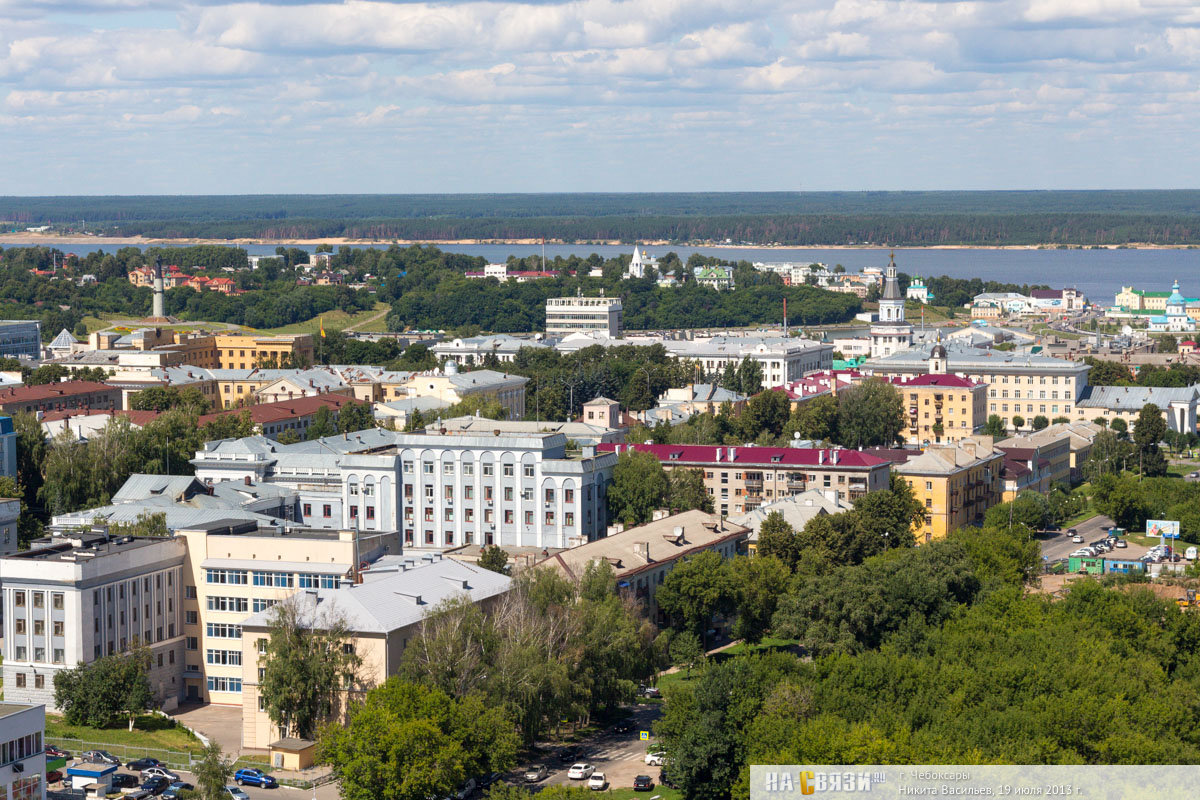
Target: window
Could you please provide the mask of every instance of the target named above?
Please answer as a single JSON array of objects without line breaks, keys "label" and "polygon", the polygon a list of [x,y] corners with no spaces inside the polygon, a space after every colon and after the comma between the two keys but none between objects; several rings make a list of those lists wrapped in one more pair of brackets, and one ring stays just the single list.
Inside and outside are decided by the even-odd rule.
[{"label": "window", "polygon": [[207,684],[209,692],[227,692],[240,693],[242,690],[242,682],[240,678],[232,678],[211,676],[207,678]]},{"label": "window", "polygon": [[504,512],[504,524],[512,524],[514,516],[513,514],[513,510],[507,508]]},{"label": "window", "polygon": [[534,467],[531,465],[525,465],[523,471],[524,476],[530,478],[534,477]]},{"label": "window", "polygon": [[278,600],[272,599],[267,599],[255,598],[252,602],[252,608],[255,613],[260,612],[272,607],[278,603]]},{"label": "window", "polygon": [[[235,597],[211,596],[207,598],[207,609],[211,611],[228,612],[238,612],[245,613],[248,609],[249,600],[247,598]],[[185,612],[193,615],[193,620],[196,612]]]},{"label": "window", "polygon": [[26,603],[26,593],[23,591],[16,591],[14,594],[14,605],[17,607],[25,607]]},{"label": "window", "polygon": [[32,592],[33,602],[33,607],[37,609],[44,608],[45,600],[45,594],[42,592]]},{"label": "window", "polygon": [[412,474],[414,470],[413,461],[403,461],[403,474]]},{"label": "window", "polygon": [[432,530],[424,530],[424,539],[425,543],[430,545],[434,544],[434,534]]},{"label": "window", "polygon": [[15,634],[20,635],[24,635],[26,632],[26,620],[22,618],[16,618],[14,624],[14,630]]},{"label": "window", "polygon": [[462,474],[465,476],[474,476],[474,469],[473,464],[469,463],[464,463],[462,466]]},{"label": "window", "polygon": [[555,490],[552,488],[545,488],[545,503],[553,503],[555,500]]},{"label": "window", "polygon": [[35,688],[40,689],[44,688],[45,684],[45,676],[42,674],[35,674],[34,679]]},{"label": "window", "polygon": [[242,632],[241,626],[221,623],[207,623],[206,628],[206,635],[211,638],[224,638],[237,639],[241,638]]},{"label": "window", "polygon": [[574,518],[575,516],[573,512],[566,512],[564,516],[564,523],[565,527],[574,527]]},{"label": "window", "polygon": [[52,608],[55,610],[64,610],[64,593],[54,593],[52,596]]},{"label": "window", "polygon": [[45,624],[44,620],[37,619],[33,623],[33,631],[34,635],[39,636],[44,636],[45,632]]},{"label": "window", "polygon": [[444,509],[444,522],[452,522],[454,518],[454,513],[452,508],[448,507]]},{"label": "window", "polygon": [[312,508],[310,503],[304,503],[303,506],[303,516],[308,517],[312,515]]},{"label": "window", "polygon": [[257,652],[262,655],[267,653],[268,645],[268,640],[264,638],[256,639]]},{"label": "window", "polygon": [[217,665],[240,666],[242,662],[242,652],[239,650],[226,650],[208,649],[206,652],[206,663],[213,665]]},{"label": "window", "polygon": [[423,474],[428,475],[434,474],[434,466],[432,462],[423,462]]},{"label": "window", "polygon": [[482,464],[482,475],[486,477],[493,476],[494,472],[494,465],[490,464]]},{"label": "window", "polygon": [[44,647],[34,647],[34,662],[46,662],[46,651]]},{"label": "window", "polygon": [[545,523],[548,527],[555,523],[555,511],[547,511],[545,514]]},{"label": "window", "polygon": [[255,586],[264,586],[280,588],[292,588],[294,585],[294,577],[292,573],[276,572],[265,572],[255,571],[253,574],[253,581]]},{"label": "window", "polygon": [[467,500],[472,500],[474,497],[474,487],[470,486],[466,486],[464,489],[464,498]]},{"label": "window", "polygon": [[445,500],[449,501],[453,501],[454,497],[454,487],[448,485],[444,487],[444,496]]},{"label": "window", "polygon": [[503,475],[510,477],[514,475],[514,464],[503,464]]},{"label": "window", "polygon": [[15,677],[16,679],[16,686],[19,688],[25,688],[26,684],[26,675],[23,673],[17,673]]},{"label": "window", "polygon": [[323,507],[323,517],[327,519],[331,517],[331,505],[325,504]]},{"label": "window", "polygon": [[60,648],[55,648],[53,651],[53,664],[65,664],[65,653],[64,649]]},{"label": "window", "polygon": [[449,546],[453,544],[454,540],[454,536],[453,531],[448,530],[444,532],[445,541],[445,545]]},{"label": "window", "polygon": [[455,473],[454,463],[447,463],[443,465],[443,475],[449,476],[453,476]]},{"label": "window", "polygon": [[527,525],[532,525],[534,521],[533,516],[534,511],[530,510],[526,510],[524,513],[524,523]]},{"label": "window", "polygon": [[370,520],[375,518],[375,508],[372,506],[366,506],[366,518]]},{"label": "window", "polygon": [[196,587],[193,585],[186,585],[185,588],[185,599],[196,599],[197,597]]},{"label": "window", "polygon": [[63,621],[59,620],[53,622],[53,635],[61,637],[65,634],[65,627]]},{"label": "window", "polygon": [[564,490],[564,502],[569,504],[574,502],[574,493],[575,493],[573,489],[568,488]]},{"label": "window", "polygon": [[[206,583],[213,584],[247,585],[247,570],[206,569]],[[147,591],[149,587],[147,584]]]},{"label": "window", "polygon": [[514,497],[513,487],[504,487],[503,497],[506,502],[511,502]]}]

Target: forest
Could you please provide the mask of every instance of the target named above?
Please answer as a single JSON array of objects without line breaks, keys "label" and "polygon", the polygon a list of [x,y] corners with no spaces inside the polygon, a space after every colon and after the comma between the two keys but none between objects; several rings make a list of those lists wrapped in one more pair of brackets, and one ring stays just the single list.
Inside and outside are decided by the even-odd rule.
[{"label": "forest", "polygon": [[1167,243],[1200,244],[1200,191],[1069,191],[953,192],[888,192],[419,195],[291,195],[162,197],[0,197],[0,217],[13,231],[36,225],[51,225],[55,230],[170,238],[292,238],[339,237],[377,239],[547,238],[572,241],[660,239],[678,243],[722,241],[811,245],[866,243],[905,245],[963,244],[982,245]]}]

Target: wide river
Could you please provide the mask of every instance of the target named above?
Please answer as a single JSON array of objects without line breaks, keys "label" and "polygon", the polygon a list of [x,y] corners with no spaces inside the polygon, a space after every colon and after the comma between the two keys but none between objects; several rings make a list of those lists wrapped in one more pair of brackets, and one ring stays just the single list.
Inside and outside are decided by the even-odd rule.
[{"label": "wide river", "polygon": [[[1178,279],[1185,296],[1200,297],[1200,250],[1025,250],[909,248],[896,250],[896,264],[901,271],[924,276],[972,277],[1018,284],[1047,284],[1053,287],[1073,286],[1082,291],[1091,301],[1109,305],[1123,284],[1149,290],[1169,290],[1173,281]],[[650,247],[645,250],[658,257],[672,250],[685,260],[693,253],[754,262],[776,262],[841,264],[851,273],[870,266],[881,267],[887,264],[888,249],[822,249],[818,248],[762,249],[727,247]],[[442,245],[437,245],[444,250],[485,257],[490,262],[503,262],[509,255],[520,256],[541,254],[541,245]],[[598,254],[606,258],[631,251],[630,247],[599,245],[546,245],[546,257]],[[95,250],[115,251],[120,245],[59,245],[65,251],[82,255]],[[250,245],[244,247],[250,254],[273,254],[276,245]]]}]

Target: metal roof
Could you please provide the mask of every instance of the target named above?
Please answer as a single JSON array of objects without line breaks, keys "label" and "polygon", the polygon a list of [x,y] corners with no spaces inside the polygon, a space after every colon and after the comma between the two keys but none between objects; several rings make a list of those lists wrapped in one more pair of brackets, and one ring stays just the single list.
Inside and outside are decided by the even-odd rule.
[{"label": "metal roof", "polygon": [[1095,408],[1103,408],[1122,411],[1140,411],[1147,403],[1152,403],[1162,409],[1166,409],[1173,403],[1182,403],[1189,404],[1195,402],[1200,394],[1200,384],[1191,386],[1174,388],[1130,386],[1090,386],[1086,388],[1082,397],[1076,402],[1076,407]]}]

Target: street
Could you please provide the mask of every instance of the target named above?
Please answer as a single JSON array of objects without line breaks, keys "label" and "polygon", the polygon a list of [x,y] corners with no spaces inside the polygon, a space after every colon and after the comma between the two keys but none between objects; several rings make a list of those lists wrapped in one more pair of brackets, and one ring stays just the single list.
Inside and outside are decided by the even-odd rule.
[{"label": "street", "polygon": [[1082,536],[1084,540],[1083,544],[1072,542],[1071,537],[1065,530],[1060,532],[1045,532],[1039,535],[1043,560],[1052,561],[1067,558],[1071,552],[1106,536],[1106,529],[1114,524],[1108,517],[1099,515],[1090,518],[1074,526],[1078,534]]},{"label": "street", "polygon": [[[581,749],[580,757],[565,763],[558,759],[558,749],[549,751],[544,759],[537,763],[544,763],[551,772],[547,779],[537,784],[536,788],[554,785],[586,785],[586,781],[570,781],[567,777],[567,771],[572,764],[578,762],[588,763],[595,767],[595,771],[604,773],[612,788],[631,788],[635,777],[640,774],[649,775],[657,785],[659,768],[646,765],[644,759],[648,746],[654,740],[642,741],[639,737],[640,731],[650,731],[652,723],[661,714],[661,705],[635,705],[632,710],[632,730],[627,733],[615,733],[610,729],[579,745]],[[528,764],[523,764],[513,774],[512,782],[519,782]]]}]

